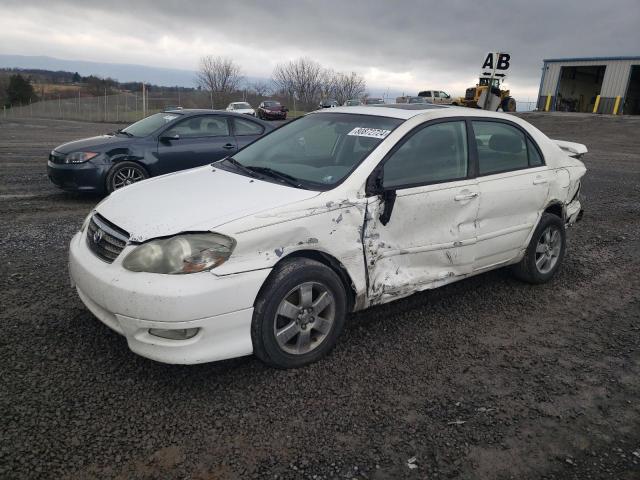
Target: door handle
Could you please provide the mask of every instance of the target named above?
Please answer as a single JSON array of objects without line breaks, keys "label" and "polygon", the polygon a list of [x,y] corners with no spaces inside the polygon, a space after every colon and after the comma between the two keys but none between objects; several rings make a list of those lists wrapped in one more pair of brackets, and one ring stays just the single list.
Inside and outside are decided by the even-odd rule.
[{"label": "door handle", "polygon": [[544,178],[536,178],[535,180],[534,178],[533,184],[536,185],[543,184],[547,184],[548,182],[548,180]]},{"label": "door handle", "polygon": [[228,143],[226,144],[221,148],[223,148],[229,150],[235,148],[235,146],[229,143]]},{"label": "door handle", "polygon": [[454,200],[457,201],[469,200],[475,198],[479,196],[479,192],[472,192],[465,194],[461,194],[454,196]]}]

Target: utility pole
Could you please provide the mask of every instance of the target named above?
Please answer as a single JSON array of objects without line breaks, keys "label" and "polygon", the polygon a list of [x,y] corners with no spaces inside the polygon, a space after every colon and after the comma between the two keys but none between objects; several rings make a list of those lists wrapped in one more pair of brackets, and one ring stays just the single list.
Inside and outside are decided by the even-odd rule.
[{"label": "utility pole", "polygon": [[145,92],[146,92],[145,88],[145,84],[143,81],[142,86],[142,102],[143,118],[146,117],[146,96]]}]

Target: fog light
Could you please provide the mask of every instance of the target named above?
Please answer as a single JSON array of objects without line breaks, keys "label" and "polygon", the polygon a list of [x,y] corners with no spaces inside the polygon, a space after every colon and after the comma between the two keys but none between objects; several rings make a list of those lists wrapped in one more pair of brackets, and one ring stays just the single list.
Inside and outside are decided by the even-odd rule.
[{"label": "fog light", "polygon": [[184,340],[189,339],[195,336],[198,332],[200,328],[192,328],[188,329],[149,329],[149,334],[159,337],[174,340]]}]

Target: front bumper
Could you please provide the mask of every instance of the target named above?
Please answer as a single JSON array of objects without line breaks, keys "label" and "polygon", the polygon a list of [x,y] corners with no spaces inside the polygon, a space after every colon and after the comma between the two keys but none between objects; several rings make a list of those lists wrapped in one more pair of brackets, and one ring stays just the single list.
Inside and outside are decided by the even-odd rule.
[{"label": "front bumper", "polygon": [[270,120],[279,120],[286,119],[286,112],[273,112],[265,111],[267,112],[263,112],[263,117]]},{"label": "front bumper", "polygon": [[[84,233],[78,233],[73,238],[70,245],[69,272],[82,301],[97,318],[117,332],[126,337],[130,349],[141,356],[165,363],[178,364],[191,364],[209,362],[251,354],[253,350],[250,331],[253,312],[253,304],[260,288],[270,273],[269,269],[222,276],[217,276],[209,272],[185,275],[166,275],[130,272],[122,267],[122,260],[135,246],[127,246],[112,264],[107,264],[94,255],[87,247]],[[184,340],[171,340],[151,335],[148,329],[185,329],[198,328],[198,333],[194,337]]]},{"label": "front bumper", "polygon": [[47,173],[50,180],[53,184],[62,189],[68,191],[91,192],[101,193],[105,191],[105,179],[110,165],[93,164],[91,161],[78,164],[60,164],[54,163],[49,160],[47,164]]}]

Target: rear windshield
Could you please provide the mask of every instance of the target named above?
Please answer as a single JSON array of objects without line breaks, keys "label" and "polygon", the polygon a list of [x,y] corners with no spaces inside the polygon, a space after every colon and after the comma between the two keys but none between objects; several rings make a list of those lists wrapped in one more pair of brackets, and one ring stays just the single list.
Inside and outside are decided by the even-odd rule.
[{"label": "rear windshield", "polygon": [[121,130],[135,137],[146,137],[160,128],[172,122],[181,116],[180,114],[172,113],[158,113],[147,117]]},{"label": "rear windshield", "polygon": [[266,101],[265,100],[264,105],[268,107],[273,107],[280,106],[280,102],[274,101]]},{"label": "rear windshield", "polygon": [[268,168],[294,178],[307,187],[316,190],[328,190],[348,176],[403,120],[379,116],[338,113],[318,113],[309,115],[281,127],[235,154],[233,158],[246,167]]},{"label": "rear windshield", "polygon": [[247,103],[234,103],[233,106],[234,109],[249,109],[252,107]]}]

